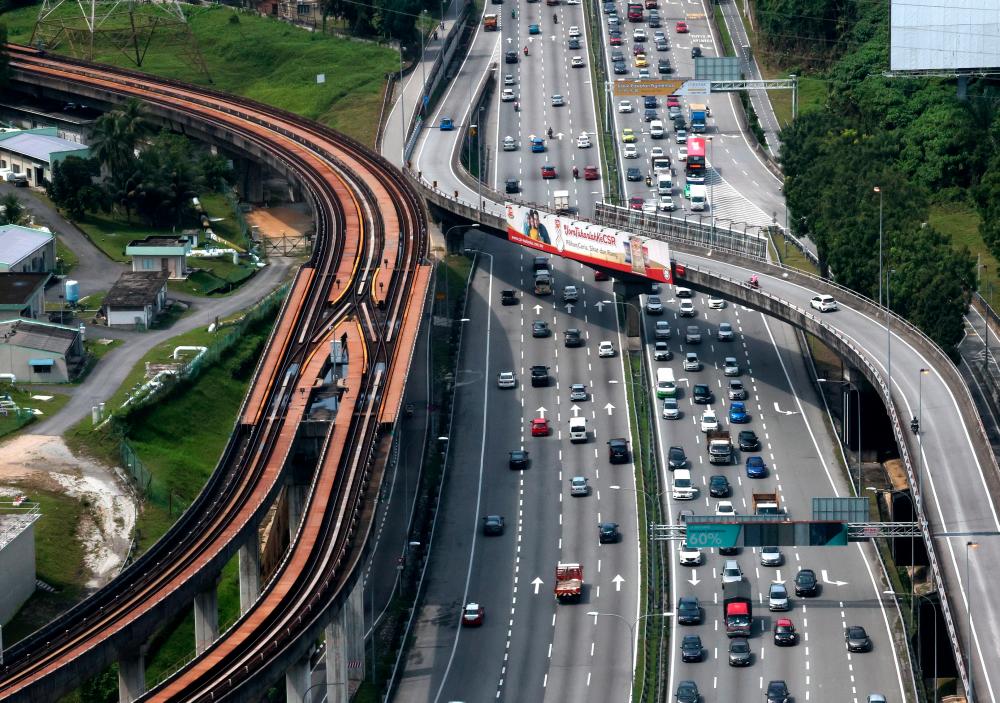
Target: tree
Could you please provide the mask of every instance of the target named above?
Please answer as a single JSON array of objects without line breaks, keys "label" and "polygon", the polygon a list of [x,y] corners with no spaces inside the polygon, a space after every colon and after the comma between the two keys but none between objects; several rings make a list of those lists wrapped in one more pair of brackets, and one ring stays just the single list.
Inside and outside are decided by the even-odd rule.
[{"label": "tree", "polygon": [[9,83],[10,77],[10,61],[9,54],[7,49],[8,33],[6,24],[0,23],[0,88],[6,87]]},{"label": "tree", "polygon": [[19,224],[22,220],[26,211],[23,205],[17,196],[13,193],[8,193],[0,199],[0,209],[3,209],[0,213],[0,224]]},{"label": "tree", "polygon": [[95,122],[91,148],[92,156],[113,175],[117,172],[125,171],[134,160],[137,147],[152,131],[152,125],[144,118],[142,104],[134,99],[130,99],[122,108],[101,115]]},{"label": "tree", "polygon": [[53,164],[51,180],[46,188],[48,195],[57,206],[67,211],[72,219],[79,220],[89,211],[96,211],[105,205],[106,194],[95,184],[94,179],[99,176],[99,166],[96,160],[70,156],[59,162]]}]

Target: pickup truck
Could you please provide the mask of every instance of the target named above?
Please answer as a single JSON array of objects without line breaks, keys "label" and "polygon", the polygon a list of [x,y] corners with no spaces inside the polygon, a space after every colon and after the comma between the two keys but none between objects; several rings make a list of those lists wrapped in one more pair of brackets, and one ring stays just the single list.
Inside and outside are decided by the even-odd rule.
[{"label": "pickup truck", "polygon": [[783,515],[784,511],[780,505],[780,498],[778,493],[752,493],[752,503],[755,515]]},{"label": "pickup truck", "polygon": [[580,563],[563,563],[559,562],[556,568],[554,593],[557,602],[564,603],[579,602],[582,594],[583,584],[583,569]]},{"label": "pickup truck", "polygon": [[707,447],[710,463],[727,465],[732,462],[732,448],[730,432],[726,430],[717,429],[706,432]]},{"label": "pickup truck", "polygon": [[483,19],[484,31],[498,31],[498,18],[496,14],[486,14]]},{"label": "pickup truck", "polygon": [[744,578],[739,581],[723,583],[723,613],[727,637],[749,637],[752,629],[752,600],[750,596],[750,585]]}]

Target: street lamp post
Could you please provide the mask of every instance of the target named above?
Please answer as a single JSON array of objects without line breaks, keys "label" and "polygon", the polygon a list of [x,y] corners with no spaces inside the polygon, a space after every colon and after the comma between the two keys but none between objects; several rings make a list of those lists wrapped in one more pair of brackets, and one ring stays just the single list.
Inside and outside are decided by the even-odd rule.
[{"label": "street lamp post", "polygon": [[966,595],[966,605],[968,612],[967,664],[968,688],[967,703],[974,703],[974,687],[973,664],[974,660],[972,648],[972,622],[971,591],[969,563],[970,550],[978,548],[978,543],[974,541],[966,541],[966,577],[965,581]]},{"label": "street lamp post", "polygon": [[[917,468],[917,501],[921,511],[923,510],[923,503],[922,494],[923,490],[922,469],[923,464],[922,457],[922,434],[918,432],[917,437],[918,445]],[[918,428],[923,427],[922,418],[922,378],[929,373],[929,369],[925,368],[919,369],[918,386]]]},{"label": "street lamp post", "polygon": [[891,268],[886,268],[886,287],[885,291],[886,305],[887,348],[887,369],[888,389],[889,399],[891,404],[892,389],[891,382],[891,308],[890,301],[891,275],[895,270]]},{"label": "street lamp post", "polygon": [[882,192],[880,186],[875,186],[873,190],[879,195],[879,305],[882,305],[882,286],[883,264],[883,207]]}]

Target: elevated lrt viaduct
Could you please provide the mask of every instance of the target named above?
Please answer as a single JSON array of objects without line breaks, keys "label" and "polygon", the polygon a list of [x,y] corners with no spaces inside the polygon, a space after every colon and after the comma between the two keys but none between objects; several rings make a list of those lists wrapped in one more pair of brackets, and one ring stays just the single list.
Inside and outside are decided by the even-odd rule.
[{"label": "elevated lrt viaduct", "polygon": [[[120,699],[190,701],[253,700],[285,674],[290,701],[303,696],[307,680],[303,659],[326,630],[329,671],[346,678],[345,610],[366,546],[392,425],[396,422],[429,282],[425,217],[421,202],[393,166],[351,139],[290,113],[229,95],[129,71],[48,56],[25,47],[11,46],[13,79],[42,91],[89,96],[113,104],[134,96],[163,118],[221,136],[242,153],[261,156],[296,176],[314,207],[317,228],[312,258],[297,271],[221,462],[202,492],[169,533],[110,584],[54,622],[6,651],[0,673],[0,700],[54,701],[114,662],[119,662]],[[261,592],[258,568],[258,526],[284,487],[290,464],[302,461],[302,426],[311,427],[312,481],[296,507],[295,537],[278,570]],[[157,628],[194,603],[198,658],[153,690],[145,691],[143,656],[145,646]],[[242,617],[219,638],[214,592],[219,572],[239,549]],[[321,391],[338,399],[332,421],[313,423],[309,407]],[[331,700],[346,700],[346,688],[332,683],[327,690]]]}]

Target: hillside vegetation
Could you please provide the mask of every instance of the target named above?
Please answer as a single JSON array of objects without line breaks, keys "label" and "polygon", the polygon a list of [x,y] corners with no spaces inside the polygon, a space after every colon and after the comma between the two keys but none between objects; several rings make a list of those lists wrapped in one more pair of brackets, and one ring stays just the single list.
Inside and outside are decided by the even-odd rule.
[{"label": "hillside vegetation", "polygon": [[754,10],[760,41],[772,60],[820,68],[827,83],[825,108],[802,115],[783,132],[782,154],[791,227],[815,240],[822,260],[839,282],[877,300],[879,293],[879,225],[880,187],[883,213],[884,269],[883,291],[889,290],[892,309],[906,317],[951,353],[963,336],[962,316],[976,282],[975,259],[964,245],[970,238],[955,237],[946,213],[954,212],[967,227],[970,209],[978,209],[981,237],[995,254],[1000,248],[1000,153],[997,149],[1000,126],[991,85],[985,81],[970,81],[968,100],[957,100],[955,81],[936,78],[887,78],[889,46],[888,4],[857,0],[758,0]]}]

